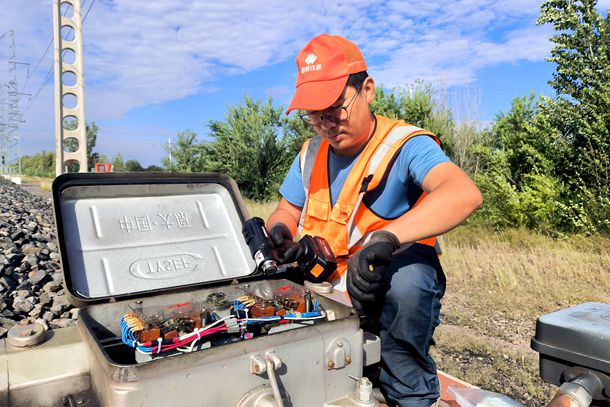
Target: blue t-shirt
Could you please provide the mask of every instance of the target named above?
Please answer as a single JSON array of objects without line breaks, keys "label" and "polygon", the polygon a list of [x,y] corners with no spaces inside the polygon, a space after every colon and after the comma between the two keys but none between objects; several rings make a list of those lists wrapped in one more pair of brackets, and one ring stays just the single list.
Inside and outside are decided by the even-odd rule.
[{"label": "blue t-shirt", "polygon": [[[391,169],[376,188],[365,193],[363,200],[364,205],[379,216],[388,219],[394,219],[408,211],[421,195],[423,179],[433,167],[441,163],[450,161],[435,141],[430,136],[415,136],[403,145],[394,163],[390,163]],[[358,157],[344,157],[335,155],[329,148],[329,181],[332,205],[334,205],[339,196],[344,183]],[[296,206],[303,207],[305,202],[305,193],[302,182],[302,176],[299,163],[299,155],[297,155],[280,189],[280,193],[287,201]]]}]

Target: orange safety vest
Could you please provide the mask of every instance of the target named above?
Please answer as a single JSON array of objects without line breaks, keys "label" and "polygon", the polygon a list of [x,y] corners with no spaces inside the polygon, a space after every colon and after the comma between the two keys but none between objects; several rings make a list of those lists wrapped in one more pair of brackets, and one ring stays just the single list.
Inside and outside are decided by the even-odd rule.
[{"label": "orange safety vest", "polygon": [[[417,135],[427,135],[434,138],[440,146],[440,141],[434,134],[400,120],[394,120],[376,115],[376,129],[355,163],[345,182],[338,198],[333,207],[331,200],[328,172],[328,162],[329,144],[318,136],[308,140],[303,145],[300,156],[301,171],[306,197],[299,224],[300,236],[307,235],[325,237],[338,260],[337,270],[329,279],[336,289],[345,291],[345,276],[347,269],[347,259],[361,247],[360,243],[363,237],[369,232],[381,229],[393,221],[381,218],[361,204],[364,194],[379,185],[389,164],[405,142]],[[416,242],[438,248],[436,236]],[[415,205],[426,195],[424,191]]]}]

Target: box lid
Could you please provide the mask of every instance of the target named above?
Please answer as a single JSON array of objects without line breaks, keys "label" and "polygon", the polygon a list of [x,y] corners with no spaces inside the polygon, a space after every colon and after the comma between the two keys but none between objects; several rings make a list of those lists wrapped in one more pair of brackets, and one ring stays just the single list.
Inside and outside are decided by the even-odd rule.
[{"label": "box lid", "polygon": [[103,174],[79,174],[60,175],[53,183],[53,200],[65,285],[71,302],[78,306],[200,285],[248,276],[254,272],[256,268],[242,234],[242,225],[249,216],[235,182],[228,177],[218,174],[107,173]]},{"label": "box lid", "polygon": [[542,354],[570,362],[574,364],[604,372],[610,372],[610,305],[601,303],[589,302],[551,313],[538,318],[536,325],[536,332],[531,344],[533,349]]}]

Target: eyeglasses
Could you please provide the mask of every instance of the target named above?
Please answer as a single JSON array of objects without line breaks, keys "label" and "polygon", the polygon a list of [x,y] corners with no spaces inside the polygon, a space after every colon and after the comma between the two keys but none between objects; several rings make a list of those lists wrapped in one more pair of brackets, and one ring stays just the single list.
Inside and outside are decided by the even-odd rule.
[{"label": "eyeglasses", "polygon": [[319,113],[308,113],[300,115],[300,118],[307,124],[311,126],[318,126],[322,124],[323,120],[327,120],[333,123],[337,124],[340,122],[349,118],[349,111],[348,109],[352,103],[358,95],[361,89],[359,89],[352,97],[349,102],[345,105],[327,109],[326,111],[321,114]]}]

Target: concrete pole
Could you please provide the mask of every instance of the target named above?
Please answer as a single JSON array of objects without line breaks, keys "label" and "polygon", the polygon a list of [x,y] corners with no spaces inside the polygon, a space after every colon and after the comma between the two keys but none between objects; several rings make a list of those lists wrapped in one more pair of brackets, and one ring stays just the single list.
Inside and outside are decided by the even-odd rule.
[{"label": "concrete pole", "polygon": [[[53,0],[54,29],[54,51],[56,146],[56,176],[68,172],[68,165],[78,164],[78,172],[88,172],[85,111],[82,39],[82,16],[80,0]],[[75,79],[73,84],[65,84],[66,74]],[[73,38],[65,33],[71,28],[73,33]]]}]

